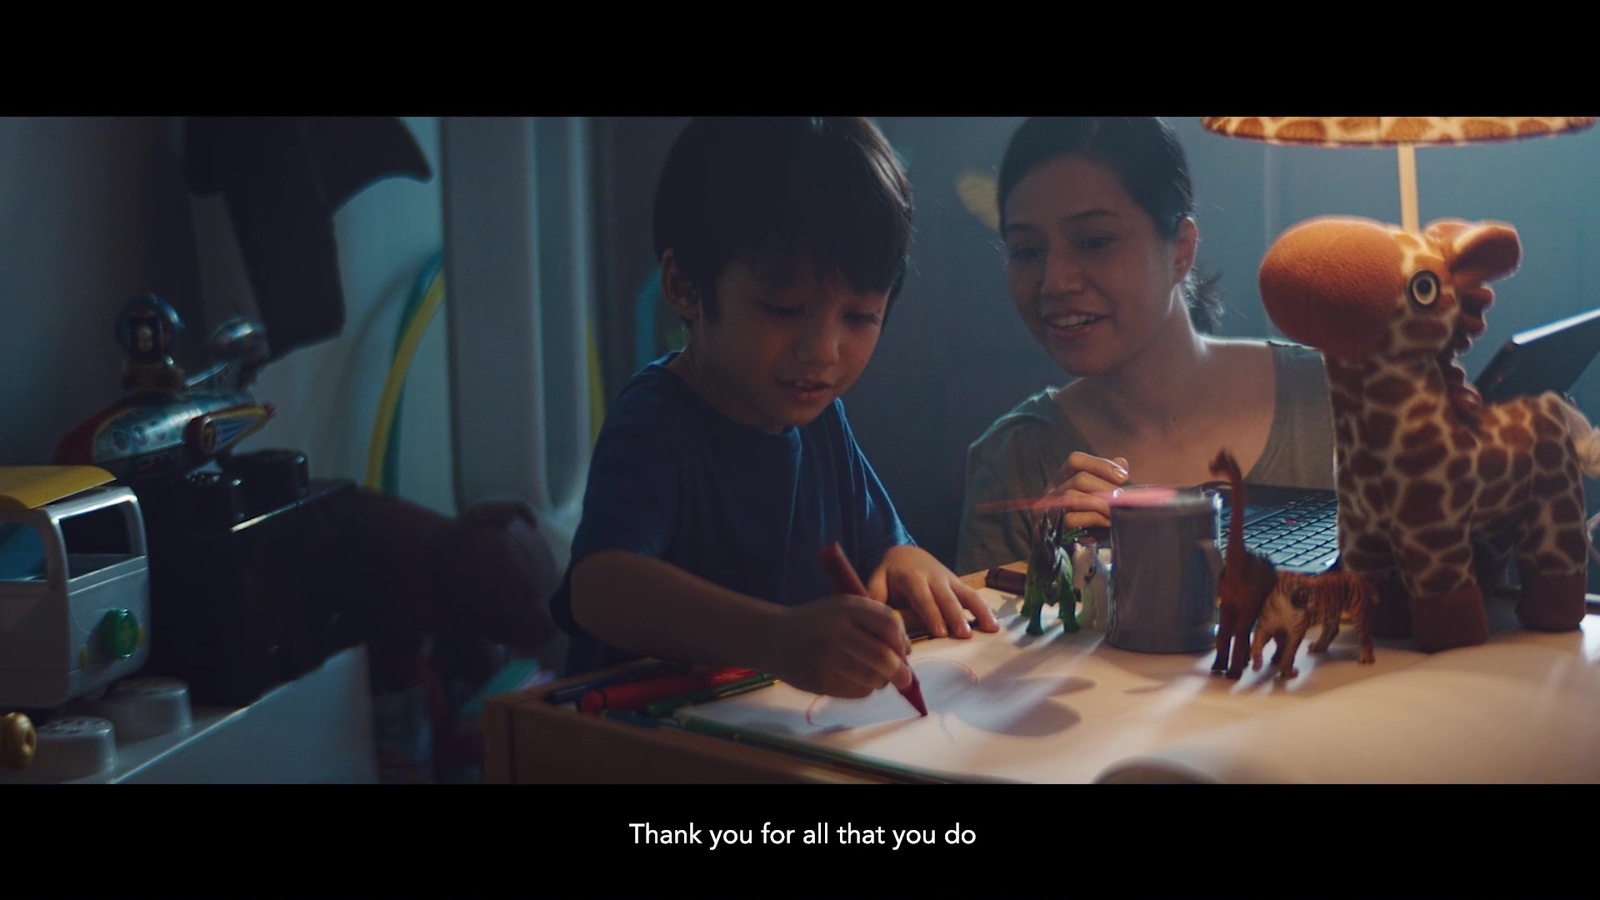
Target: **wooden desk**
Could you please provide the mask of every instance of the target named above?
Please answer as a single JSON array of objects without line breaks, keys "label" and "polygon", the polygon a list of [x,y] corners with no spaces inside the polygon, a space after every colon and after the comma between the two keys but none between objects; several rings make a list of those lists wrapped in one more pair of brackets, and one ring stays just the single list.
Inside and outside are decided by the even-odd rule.
[{"label": "wooden desk", "polygon": [[[796,759],[793,755],[675,729],[647,729],[577,712],[570,707],[548,703],[548,695],[630,666],[601,671],[490,697],[485,704],[482,727],[485,741],[484,780],[489,783],[884,783],[898,780],[892,773],[874,774]],[[971,587],[983,587],[984,572],[963,577]],[[908,629],[919,631],[916,621],[908,619]],[[1024,562],[1009,567],[1025,573]]]},{"label": "wooden desk", "polygon": [[[1208,676],[1209,654],[1131,654],[1098,646],[1098,635],[1082,634],[1058,639],[1062,655],[1079,657],[1074,661],[1049,660],[1050,674],[1076,673],[1095,686],[1061,699],[1078,719],[1038,746],[1060,759],[1060,777],[1014,757],[1002,780],[1087,781],[1114,760],[1281,710],[1293,710],[1310,698],[1413,665],[1428,658],[1400,642],[1379,642],[1377,666],[1362,666],[1354,662],[1354,635],[1345,628],[1329,660],[1301,658],[1302,675],[1287,687],[1271,685],[1267,672],[1248,672],[1239,683]],[[906,780],[899,771],[883,767],[843,768],[672,727],[646,728],[579,713],[544,699],[553,691],[588,679],[579,678],[489,699],[485,713],[485,781],[492,783],[779,783],[812,782],[882,783]],[[1600,616],[1590,615],[1580,636],[1522,634],[1511,618],[1509,598],[1490,601],[1498,640],[1544,647],[1578,647],[1578,655],[1600,660]],[[768,704],[773,689],[711,705],[707,715],[737,712],[739,706]],[[1014,605],[997,610],[1011,633],[1019,629]],[[945,653],[961,642],[948,641],[917,645],[925,657],[941,644]],[[994,739],[997,746],[1016,739],[1002,734]],[[1038,649],[1020,651],[1041,658]],[[1095,669],[1072,668],[1087,663]]]},{"label": "wooden desk", "polygon": [[552,693],[628,666],[490,697],[485,704],[482,724],[485,742],[484,782],[494,784],[545,783],[618,784],[661,784],[882,783],[894,780],[799,760],[792,756],[669,727],[650,729],[578,712],[570,704],[556,705],[546,699]]}]

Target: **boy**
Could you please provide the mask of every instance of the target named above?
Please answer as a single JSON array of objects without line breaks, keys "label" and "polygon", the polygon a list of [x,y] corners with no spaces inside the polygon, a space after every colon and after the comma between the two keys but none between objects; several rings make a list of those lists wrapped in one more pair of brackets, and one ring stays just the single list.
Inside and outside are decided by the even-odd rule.
[{"label": "boy", "polygon": [[[889,683],[908,686],[910,642],[900,618],[885,604],[891,593],[905,602],[936,636],[970,637],[967,609],[983,631],[999,627],[978,594],[912,541],[848,427],[840,399],[866,366],[905,273],[913,210],[909,183],[881,131],[866,118],[693,119],[673,145],[656,188],[654,227],[664,300],[691,331],[687,345],[642,369],[616,397],[598,438],[567,576],[551,601],[553,617],[569,635],[568,675],[644,656],[758,669],[812,693],[861,698]],[[866,582],[871,598],[836,593],[818,562],[818,553],[837,539]]]}]

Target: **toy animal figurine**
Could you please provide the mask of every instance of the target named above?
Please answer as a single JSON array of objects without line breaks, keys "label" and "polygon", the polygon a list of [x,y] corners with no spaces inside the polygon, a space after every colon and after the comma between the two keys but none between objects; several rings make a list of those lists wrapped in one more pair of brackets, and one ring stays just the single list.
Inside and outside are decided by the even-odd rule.
[{"label": "toy animal figurine", "polygon": [[[1226,549],[1217,583],[1219,615],[1216,643],[1216,654],[1211,668],[1213,673],[1225,673],[1227,678],[1236,680],[1242,677],[1252,630],[1268,596],[1277,584],[1278,572],[1270,559],[1246,547],[1243,538],[1243,515],[1230,515]],[[1230,486],[1230,510],[1245,509],[1245,488],[1238,463],[1229,451],[1222,449],[1210,465],[1212,474],[1226,477]]]},{"label": "toy animal figurine", "polygon": [[1276,640],[1276,651],[1272,659],[1279,678],[1290,679],[1299,674],[1293,663],[1302,640],[1312,627],[1321,626],[1321,632],[1309,649],[1313,653],[1323,653],[1339,633],[1342,616],[1349,614],[1360,637],[1360,664],[1371,664],[1375,661],[1370,622],[1377,598],[1370,585],[1358,575],[1341,570],[1312,575],[1285,572],[1279,573],[1277,583],[1263,606],[1251,645],[1252,670],[1259,670],[1262,665],[1262,653],[1267,640]]},{"label": "toy animal figurine", "polygon": [[1042,615],[1044,606],[1059,606],[1061,624],[1068,633],[1080,630],[1077,614],[1078,590],[1074,584],[1074,570],[1072,556],[1068,548],[1076,538],[1084,533],[1083,529],[1064,530],[1065,509],[1053,517],[1047,511],[1039,516],[1029,557],[1021,614],[1029,621],[1025,632],[1032,635],[1043,634]]},{"label": "toy animal figurine", "polygon": [[1080,538],[1072,543],[1071,550],[1073,581],[1081,606],[1079,613],[1079,623],[1082,627],[1103,632],[1109,628],[1108,575],[1100,556],[1097,542],[1088,538]]},{"label": "toy animal figurine", "polygon": [[1268,315],[1286,337],[1321,350],[1328,375],[1335,428],[1341,566],[1372,581],[1382,599],[1374,626],[1381,637],[1409,637],[1425,653],[1483,643],[1489,633],[1483,595],[1499,585],[1514,552],[1521,589],[1515,612],[1524,627],[1549,631],[1576,630],[1585,613],[1587,547],[1583,474],[1600,475],[1600,441],[1583,415],[1555,392],[1485,405],[1456,359],[1485,330],[1484,313],[1494,298],[1488,283],[1514,273],[1521,261],[1518,232],[1504,223],[1439,220],[1418,234],[1358,217],[1323,217],[1285,231],[1269,249],[1260,268],[1260,290]]}]

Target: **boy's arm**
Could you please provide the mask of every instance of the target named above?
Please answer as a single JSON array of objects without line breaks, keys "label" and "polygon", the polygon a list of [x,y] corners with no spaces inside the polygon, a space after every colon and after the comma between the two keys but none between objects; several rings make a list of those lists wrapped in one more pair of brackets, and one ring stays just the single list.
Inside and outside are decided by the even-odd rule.
[{"label": "boy's arm", "polygon": [[913,677],[905,659],[911,647],[900,618],[883,605],[861,597],[833,595],[794,607],[780,606],[719,586],[662,560],[620,550],[604,550],[585,557],[572,571],[572,612],[578,623],[593,635],[613,645],[642,655],[758,669],[810,692],[842,697],[862,697],[890,683],[904,688]]},{"label": "boy's arm", "polygon": [[971,637],[967,613],[971,613],[979,631],[998,632],[998,624],[980,595],[931,554],[916,545],[905,529],[883,485],[854,440],[841,408],[840,419],[856,465],[862,489],[859,501],[862,517],[860,546],[862,570],[872,572],[866,586],[873,599],[887,604],[892,596],[907,605],[933,637]]}]

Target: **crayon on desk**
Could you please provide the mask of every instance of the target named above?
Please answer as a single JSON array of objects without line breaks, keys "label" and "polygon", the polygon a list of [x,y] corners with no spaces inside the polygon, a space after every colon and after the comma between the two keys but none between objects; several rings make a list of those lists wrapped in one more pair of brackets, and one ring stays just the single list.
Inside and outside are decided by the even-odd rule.
[{"label": "crayon on desk", "polygon": [[707,702],[744,693],[777,683],[778,679],[774,675],[758,674],[752,677],[697,691],[685,695],[659,700],[645,707],[642,712],[649,717],[658,717],[667,715],[683,706]]},{"label": "crayon on desk", "polygon": [[1017,595],[1021,595],[1026,587],[1026,574],[1002,567],[996,566],[989,569],[985,578],[985,586],[995,590]]},{"label": "crayon on desk", "polygon": [[594,714],[606,709],[637,710],[656,701],[679,696],[749,678],[758,674],[753,668],[721,668],[704,672],[687,672],[592,688],[583,692],[578,698],[577,707],[582,712]]},{"label": "crayon on desk", "polygon": [[685,668],[682,663],[667,661],[659,661],[622,672],[589,680],[579,684],[553,691],[546,696],[547,702],[555,704],[577,701],[586,690],[617,684],[634,682],[675,672],[683,672]]},{"label": "crayon on desk", "polygon": [[[835,591],[863,596],[870,596],[846,556],[841,545],[836,540],[819,554],[819,562],[833,585]],[[928,712],[922,694],[919,680],[913,670],[911,683],[905,688],[897,690],[908,700],[921,716],[927,716]]]},{"label": "crayon on desk", "polygon": [[932,635],[926,625],[915,611],[904,605],[898,606],[891,604],[891,608],[899,615],[905,628],[907,636],[913,643],[923,640],[931,639]]}]

